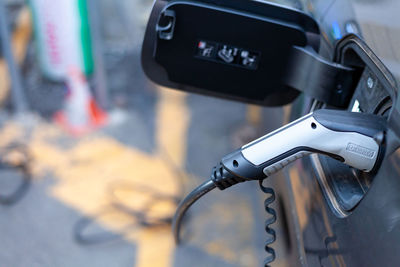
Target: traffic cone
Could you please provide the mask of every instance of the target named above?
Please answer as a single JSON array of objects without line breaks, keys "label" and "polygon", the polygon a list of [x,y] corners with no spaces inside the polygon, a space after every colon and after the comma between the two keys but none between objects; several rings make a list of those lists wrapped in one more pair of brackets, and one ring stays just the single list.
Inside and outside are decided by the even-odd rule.
[{"label": "traffic cone", "polygon": [[67,131],[73,135],[78,136],[89,132],[105,124],[107,120],[107,115],[96,103],[91,93],[88,82],[82,72],[77,68],[71,68],[68,73],[67,84],[68,91],[63,109],[55,114],[54,121]]}]

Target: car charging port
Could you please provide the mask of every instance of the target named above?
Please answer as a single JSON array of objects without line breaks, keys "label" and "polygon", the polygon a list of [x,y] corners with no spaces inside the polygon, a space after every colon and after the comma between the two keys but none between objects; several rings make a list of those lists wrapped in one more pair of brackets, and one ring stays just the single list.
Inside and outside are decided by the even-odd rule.
[{"label": "car charging port", "polygon": [[[351,214],[366,194],[373,184],[375,173],[366,173],[347,166],[326,156],[314,156],[312,162],[317,174],[317,179],[321,186],[324,195],[333,212],[340,217],[345,217]],[[368,57],[357,50],[348,49],[342,56],[340,60],[342,64],[358,68],[361,72],[360,79],[358,83],[348,107],[348,111],[379,115],[388,118],[392,107],[395,94],[395,89],[389,86],[385,76],[379,71],[375,64],[382,64],[373,62],[373,58]]]},{"label": "car charging port", "polygon": [[[345,217],[351,213],[369,190],[372,184],[375,173],[367,173],[357,170],[337,161],[325,156],[318,156],[317,169],[319,175],[318,179],[329,202],[335,213],[341,217]],[[387,117],[392,105],[392,101],[390,95],[379,82],[375,75],[366,67],[361,76],[360,80],[348,109],[355,112],[374,114]]]}]

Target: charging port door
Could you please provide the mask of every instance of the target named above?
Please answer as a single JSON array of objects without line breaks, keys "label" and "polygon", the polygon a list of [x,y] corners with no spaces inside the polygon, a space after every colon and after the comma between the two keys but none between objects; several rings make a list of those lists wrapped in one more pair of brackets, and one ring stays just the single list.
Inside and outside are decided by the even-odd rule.
[{"label": "charging port door", "polygon": [[200,0],[196,1],[188,0],[172,1],[156,0],[148,24],[142,48],[142,67],[147,76],[156,83],[166,87],[268,106],[276,106],[290,103],[301,93],[284,81],[296,56],[292,47],[305,48],[318,52],[320,41],[320,34],[318,24],[309,16],[303,12],[267,2],[242,0],[230,1]]}]

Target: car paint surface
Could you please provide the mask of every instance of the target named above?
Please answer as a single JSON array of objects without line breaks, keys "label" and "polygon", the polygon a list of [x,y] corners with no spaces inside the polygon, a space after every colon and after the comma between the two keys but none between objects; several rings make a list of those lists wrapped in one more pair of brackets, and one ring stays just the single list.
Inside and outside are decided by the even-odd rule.
[{"label": "car paint surface", "polygon": [[[282,208],[280,214],[287,225],[286,248],[288,266],[300,265],[305,266],[397,266],[400,261],[400,201],[400,149],[383,160],[381,167],[375,176],[369,190],[361,201],[350,214],[344,218],[337,216],[330,207],[322,191],[324,185],[319,184],[316,170],[312,159],[308,158],[295,163],[285,171],[286,177],[285,181],[276,181],[277,192],[282,196],[279,204]],[[303,7],[314,16],[320,24],[323,35],[324,44],[322,53],[327,57],[332,56],[335,41],[347,33],[349,29],[348,22],[356,23],[358,33],[387,66],[397,79],[400,77],[399,72],[400,52],[396,49],[400,35],[400,19],[395,17],[396,11],[400,9],[400,4],[395,1],[332,1],[328,4],[324,1],[317,1],[302,1]],[[307,113],[310,109],[312,101],[305,97],[301,97],[292,105],[291,120]]]}]

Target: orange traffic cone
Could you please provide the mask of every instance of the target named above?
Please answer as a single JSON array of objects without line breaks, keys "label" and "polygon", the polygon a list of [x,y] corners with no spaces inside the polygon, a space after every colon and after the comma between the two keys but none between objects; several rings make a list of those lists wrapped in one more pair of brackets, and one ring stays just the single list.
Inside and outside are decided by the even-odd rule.
[{"label": "orange traffic cone", "polygon": [[96,103],[91,94],[88,82],[82,72],[75,68],[71,68],[67,80],[68,94],[67,94],[63,109],[55,114],[54,121],[71,134],[76,136],[84,134],[89,132],[105,124],[107,120],[107,115]]}]

